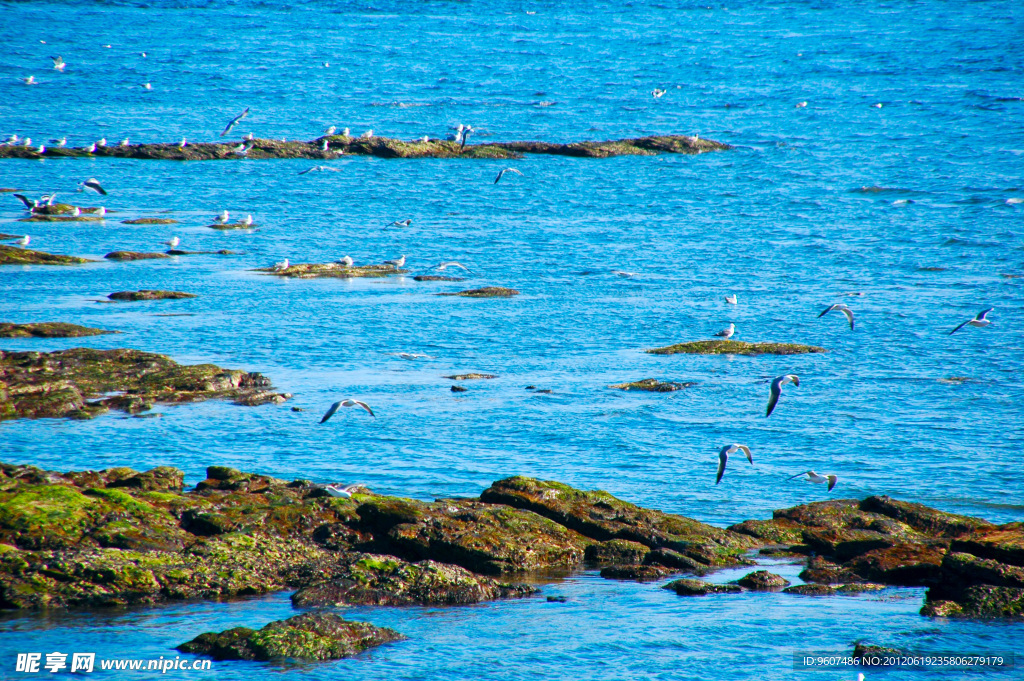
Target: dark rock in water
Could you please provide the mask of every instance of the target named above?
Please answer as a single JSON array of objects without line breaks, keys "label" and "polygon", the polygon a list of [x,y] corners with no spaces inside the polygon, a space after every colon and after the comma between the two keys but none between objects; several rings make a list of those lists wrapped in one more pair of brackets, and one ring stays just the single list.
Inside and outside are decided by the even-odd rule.
[{"label": "dark rock in water", "polygon": [[774,590],[783,588],[789,586],[790,582],[779,575],[763,570],[759,570],[748,574],[736,582],[737,584],[752,590]]},{"label": "dark rock in water", "polygon": [[[649,564],[656,564],[699,575],[703,575],[711,571],[710,567],[677,551],[666,548],[656,548],[649,552],[644,561]],[[737,558],[737,563],[741,563],[742,559]]]},{"label": "dark rock in water", "polygon": [[551,602],[564,603],[569,601],[568,597],[564,596],[547,596],[546,599],[547,602]]},{"label": "dark rock in water", "polygon": [[144,218],[128,219],[122,221],[123,224],[137,225],[138,224],[178,224],[179,221],[169,218],[163,218],[148,217]]},{"label": "dark rock in water", "polygon": [[218,633],[205,633],[177,647],[178,651],[211,657],[216,660],[250,660],[267,661],[272,660],[321,661],[339,659],[354,656],[370,648],[406,638],[396,631],[361,622],[349,622],[334,614],[326,613],[306,613],[280,621],[273,622],[256,631],[245,627],[238,627]]},{"label": "dark rock in water", "polygon": [[813,555],[808,561],[808,567],[800,573],[799,578],[807,582],[825,584],[839,584],[863,581],[863,577],[848,567],[836,563],[817,555]]},{"label": "dark rock in water", "polygon": [[348,267],[340,263],[309,263],[305,264],[293,264],[286,268],[278,269],[273,267],[256,269],[256,271],[275,276],[304,279],[321,278],[376,278],[408,273],[409,270],[385,264]]},{"label": "dark rock in water", "polygon": [[519,294],[519,291],[511,288],[499,287],[490,286],[478,289],[467,290],[453,293],[438,293],[437,296],[455,296],[479,298],[500,298],[511,297]]},{"label": "dark rock in water", "polygon": [[444,376],[444,378],[452,380],[467,380],[490,379],[498,378],[496,375],[480,373],[468,373],[464,374],[460,374]]},{"label": "dark rock in water", "polygon": [[[509,159],[520,158],[526,153],[598,158],[627,155],[654,155],[662,153],[695,154],[732,149],[728,144],[682,135],[666,135],[608,141],[563,144],[527,141],[461,145],[457,143],[438,139],[410,142],[383,137],[361,138],[332,134],[309,141],[287,141],[268,139],[254,139],[246,156],[232,153],[237,142],[215,143],[190,143],[182,148],[174,143],[100,147],[91,152],[86,148],[52,147],[40,154],[33,148],[18,146],[0,147],[0,158],[84,157],[89,158],[107,157],[164,160],[225,160],[282,158],[333,159],[343,156],[370,155],[385,158],[424,158]],[[321,148],[324,141],[328,142],[329,150]]]},{"label": "dark rock in water", "polygon": [[473,574],[464,568],[428,560],[412,563],[392,556],[368,554],[358,554],[348,558],[342,567],[334,570],[331,580],[300,589],[292,597],[292,602],[299,607],[348,604],[353,605],[446,605],[467,604],[490,600],[528,596],[537,592],[536,588],[525,585],[499,582],[491,578]]},{"label": "dark rock in water", "polygon": [[881,584],[867,583],[848,583],[836,587],[836,589],[839,593],[848,594],[854,594],[859,593],[880,591],[886,588],[886,586]]},{"label": "dark rock in water", "polygon": [[90,418],[113,408],[133,412],[147,408],[154,403],[175,403],[200,401],[213,398],[236,399],[268,389],[269,381],[259,374],[223,369],[211,364],[183,366],[163,355],[132,350],[98,350],[76,348],[52,353],[26,352],[0,352],[0,420],[14,418],[54,418],[59,417]]},{"label": "dark rock in water", "polygon": [[766,342],[752,343],[730,340],[707,340],[681,343],[665,347],[647,350],[645,352],[658,355],[685,354],[698,354],[707,355],[730,354],[753,356],[765,354],[780,355],[786,355],[828,352],[823,348],[799,344]]},{"label": "dark rock in water", "polygon": [[174,249],[166,251],[167,255],[173,256],[194,255],[208,254],[227,255],[235,255],[239,252],[229,250],[207,251],[190,251]]},{"label": "dark rock in water", "polygon": [[56,322],[19,324],[0,322],[0,338],[27,338],[31,337],[46,338],[64,338],[93,336],[120,332],[80,326],[68,323]]},{"label": "dark rock in water", "polygon": [[855,644],[852,657],[860,662],[860,666],[872,667],[891,666],[886,664],[886,661],[891,661],[906,656],[906,652],[899,649],[871,644],[859,642]]},{"label": "dark rock in water", "polygon": [[142,290],[138,291],[123,291],[110,294],[107,297],[112,300],[121,301],[142,301],[172,299],[181,299],[196,298],[196,295],[182,292],[173,291],[151,290]]},{"label": "dark rock in water", "polygon": [[650,552],[650,548],[638,542],[617,539],[592,544],[585,550],[585,559],[599,564],[632,565],[643,563]]},{"label": "dark rock in water", "polygon": [[103,256],[107,259],[122,261],[130,261],[168,258],[168,254],[162,253],[139,252],[123,251],[114,251]]},{"label": "dark rock in water", "polygon": [[414,280],[419,282],[432,281],[443,281],[458,282],[465,281],[465,278],[461,277],[444,276],[434,275],[418,275],[413,277]]},{"label": "dark rock in water", "polygon": [[680,573],[678,570],[659,565],[642,564],[614,565],[603,568],[600,572],[600,576],[607,579],[639,581],[637,582],[652,581]]},{"label": "dark rock in water", "polygon": [[800,584],[802,585],[791,586],[783,589],[783,592],[789,594],[818,596],[825,595],[834,595],[838,592],[835,586],[824,584]]},{"label": "dark rock in water", "polygon": [[0,244],[0,265],[30,265],[34,264],[51,265],[61,265],[80,264],[94,261],[87,259],[69,256],[56,255],[45,252],[13,247]]},{"label": "dark rock in water", "polygon": [[677,382],[662,382],[652,378],[629,382],[607,386],[610,388],[627,391],[632,390],[639,390],[653,392],[670,392],[690,387],[697,384],[690,382],[681,383]]},{"label": "dark rock in water", "polygon": [[663,588],[673,591],[678,595],[683,596],[702,596],[711,594],[734,593],[740,593],[744,590],[738,586],[730,584],[712,584],[701,580],[687,579],[680,579],[667,584]]},{"label": "dark rock in water", "polygon": [[457,385],[453,385],[450,387],[450,391],[453,392],[459,393],[463,392],[467,392],[467,388]]},{"label": "dark rock in water", "polygon": [[82,215],[76,216],[34,214],[30,217],[22,218],[17,221],[22,222],[98,222],[103,221],[103,217],[95,217]]}]

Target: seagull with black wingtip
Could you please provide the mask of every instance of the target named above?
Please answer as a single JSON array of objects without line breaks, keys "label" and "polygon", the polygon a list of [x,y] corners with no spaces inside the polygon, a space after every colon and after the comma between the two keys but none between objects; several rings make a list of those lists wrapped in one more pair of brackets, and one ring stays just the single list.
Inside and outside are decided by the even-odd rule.
[{"label": "seagull with black wingtip", "polygon": [[733,443],[722,448],[719,454],[719,463],[716,480],[716,485],[719,484],[724,474],[729,455],[741,450],[746,456],[751,465],[753,465],[751,450],[746,445]]},{"label": "seagull with black wingtip", "polygon": [[785,375],[774,378],[771,383],[769,401],[767,406],[766,417],[770,416],[775,408],[781,395],[782,386],[792,382],[795,386],[799,386],[799,378],[795,375]]}]

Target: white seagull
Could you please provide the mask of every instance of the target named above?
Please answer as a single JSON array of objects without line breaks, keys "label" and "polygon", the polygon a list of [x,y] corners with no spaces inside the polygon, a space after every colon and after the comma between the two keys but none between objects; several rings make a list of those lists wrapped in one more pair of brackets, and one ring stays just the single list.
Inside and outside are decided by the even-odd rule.
[{"label": "white seagull", "polygon": [[322,418],[320,422],[322,424],[328,420],[342,407],[348,407],[359,406],[368,412],[371,416],[376,417],[369,405],[361,401],[353,399],[345,399],[332,404],[329,409]]},{"label": "white seagull", "polygon": [[245,219],[243,219],[242,223],[246,225],[252,225],[253,223],[253,219],[251,215],[252,214],[248,214]]},{"label": "white seagull", "polygon": [[27,247],[31,240],[30,235],[26,235],[16,241],[16,244],[22,247]]},{"label": "white seagull", "polygon": [[96,211],[95,215],[99,217],[105,217],[106,213],[106,208],[101,206]]},{"label": "white seagull", "polygon": [[730,295],[725,296],[725,301],[730,304],[736,305],[737,303],[737,296],[734,294]]},{"label": "white seagull", "polygon": [[102,138],[95,143],[99,147],[106,147],[107,143],[106,138]]},{"label": "white seagull", "polygon": [[715,334],[716,337],[722,337],[727,340],[731,338],[735,333],[735,324],[731,322],[728,327]]},{"label": "white seagull", "polygon": [[250,142],[254,140],[254,138],[253,133],[250,132],[243,136],[243,140],[246,141]]},{"label": "white seagull", "polygon": [[324,134],[329,135],[334,135],[336,131],[336,126],[331,125],[333,126],[330,126],[324,130]]},{"label": "white seagull", "polygon": [[510,172],[515,173],[521,176],[523,176],[522,172],[514,168],[506,168],[501,170],[495,179],[494,184],[497,184],[502,178],[505,174]]},{"label": "white seagull", "polygon": [[86,147],[86,151],[89,153],[95,153],[97,149],[97,147],[95,143],[93,143]]},{"label": "white seagull", "polygon": [[984,328],[992,323],[991,321],[986,318],[987,314],[993,311],[995,308],[989,308],[980,312],[972,319],[965,321],[950,332],[949,335],[952,335],[967,325]]},{"label": "white seagull", "polygon": [[172,249],[176,248],[179,245],[180,241],[179,237],[174,236],[168,240],[164,243]]},{"label": "white seagull", "polygon": [[107,195],[108,192],[100,185],[99,181],[94,178],[91,178],[78,184],[78,191],[82,191],[88,189],[98,194]]},{"label": "white seagull", "polygon": [[392,265],[396,268],[400,268],[404,266],[406,261],[406,257],[407,256],[403,255],[399,258],[394,260],[388,260],[384,261],[384,264]]},{"label": "white seagull", "polygon": [[289,269],[289,261],[286,257],[282,262],[276,263],[273,268],[276,271],[283,271]]},{"label": "white seagull", "polygon": [[373,137],[373,130],[371,129],[366,131],[360,135],[360,138],[365,139],[369,139]]},{"label": "white seagull", "polygon": [[716,485],[719,484],[724,474],[729,455],[738,451],[742,451],[747,457],[749,462],[753,465],[752,456],[751,452],[748,446],[734,443],[726,446],[721,449],[719,455],[719,463],[716,480]]},{"label": "white seagull", "polygon": [[39,147],[35,150],[37,154],[41,155],[45,153],[46,149],[47,148],[43,145],[39,145]]},{"label": "white seagull", "polygon": [[229,213],[226,209],[222,213],[215,217],[215,221],[220,224],[224,224],[228,222],[229,218]]},{"label": "white seagull", "polygon": [[405,220],[397,221],[392,222],[389,226],[402,227],[409,227],[413,221],[410,219]]},{"label": "white seagull", "polygon": [[352,267],[354,263],[353,257],[346,255],[337,262],[346,267]]},{"label": "white seagull", "polygon": [[220,135],[222,137],[226,136],[239,122],[249,114],[250,108],[246,107],[244,111],[231,120],[226,126]]},{"label": "white seagull", "polygon": [[455,133],[446,137],[446,141],[461,142],[463,132],[465,128],[464,124],[459,124],[456,129]]},{"label": "white seagull", "polygon": [[22,80],[24,84],[29,85],[33,85],[38,83],[35,80],[34,76],[30,76],[26,78],[22,78],[19,80]]},{"label": "white seagull", "polygon": [[178,145],[179,149],[183,149],[188,145],[187,140],[184,136],[179,143]]},{"label": "white seagull", "polygon": [[350,129],[347,127],[343,129],[341,134],[345,137],[349,137],[350,135]]},{"label": "white seagull", "polygon": [[436,266],[437,269],[443,271],[449,267],[458,267],[468,272],[471,271],[467,267],[460,263],[455,261],[448,261],[440,263]]},{"label": "white seagull", "polygon": [[838,479],[836,475],[830,474],[826,474],[820,475],[811,470],[812,471],[801,472],[786,479],[791,480],[798,477],[806,475],[809,482],[820,484],[828,484],[827,491],[831,491],[834,487]]},{"label": "white seagull", "polygon": [[830,306],[819,314],[817,318],[820,318],[826,314],[833,311],[840,311],[845,315],[849,323],[851,331],[854,330],[855,324],[854,319],[854,315],[851,309],[842,303],[837,303]]},{"label": "white seagull", "polygon": [[152,90],[152,88],[151,84],[147,82],[142,85],[143,89],[147,90]]},{"label": "white seagull", "polygon": [[65,147],[67,143],[67,139],[66,136],[61,138],[53,140],[52,141],[58,145],[60,147]]},{"label": "white seagull", "polygon": [[791,381],[795,386],[799,386],[799,378],[795,375],[783,375],[773,379],[770,388],[770,398],[767,406],[766,417],[770,416],[776,406],[781,394],[782,387]]},{"label": "white seagull", "polygon": [[808,105],[808,101],[804,101],[797,103],[794,108],[804,108]]},{"label": "white seagull", "polygon": [[70,215],[73,217],[77,217],[81,216],[81,210],[78,206],[74,207]]},{"label": "white seagull", "polygon": [[119,146],[121,147],[126,147],[130,146],[130,143],[128,138],[126,138],[120,141]]},{"label": "white seagull", "polygon": [[667,92],[665,89],[655,88],[651,93],[654,98],[660,98],[666,94]]},{"label": "white seagull", "polygon": [[350,498],[357,489],[366,488],[364,484],[356,484],[348,485],[343,487],[336,485],[327,485],[324,488],[331,497],[342,498]]},{"label": "white seagull", "polygon": [[298,174],[302,175],[314,172],[337,172],[341,170],[340,168],[333,167],[321,165],[318,165],[299,172]]},{"label": "white seagull", "polygon": [[321,147],[321,151],[328,151],[329,149],[329,140],[325,139],[322,142]]},{"label": "white seagull", "polygon": [[64,61],[61,56],[51,57],[53,64],[53,68],[58,71],[63,72],[66,65]]}]

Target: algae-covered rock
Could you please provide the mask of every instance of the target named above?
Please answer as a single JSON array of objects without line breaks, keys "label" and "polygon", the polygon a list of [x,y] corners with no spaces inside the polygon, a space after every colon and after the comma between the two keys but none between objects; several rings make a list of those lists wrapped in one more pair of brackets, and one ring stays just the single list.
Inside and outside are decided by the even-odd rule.
[{"label": "algae-covered rock", "polygon": [[124,291],[112,293],[107,296],[110,300],[121,301],[143,301],[156,300],[196,298],[196,295],[177,291],[149,290],[141,290],[137,291]]},{"label": "algae-covered rock", "polygon": [[538,592],[536,588],[525,585],[500,582],[490,578],[474,574],[463,568],[428,560],[412,563],[392,556],[369,554],[356,554],[346,560],[343,568],[335,572],[331,580],[301,589],[292,596],[293,603],[299,607],[348,604],[371,605],[450,605],[475,603],[488,600],[528,596]]},{"label": "algae-covered rock", "polygon": [[727,584],[714,584],[700,580],[690,579],[680,579],[667,584],[662,588],[673,591],[678,595],[683,596],[701,596],[713,594],[740,593],[744,590],[737,585]]},{"label": "algae-covered rock", "polygon": [[616,539],[592,544],[585,549],[585,560],[601,564],[629,565],[643,563],[652,549],[647,546],[638,542]]},{"label": "algae-covered rock", "polygon": [[0,420],[10,418],[52,418],[68,416],[92,417],[88,410],[125,409],[139,404],[192,402],[215,398],[235,399],[266,390],[270,381],[258,373],[222,369],[212,364],[189,366],[179,365],[167,356],[127,349],[105,350],[75,348],[51,353],[27,352],[0,352]]},{"label": "algae-covered rock", "polygon": [[819,596],[828,595],[834,595],[838,593],[837,587],[829,584],[799,584],[801,585],[791,586],[783,589],[783,593],[801,595]]},{"label": "algae-covered rock", "polygon": [[209,228],[220,231],[241,230],[251,230],[256,229],[259,225],[255,223],[250,223],[243,222],[239,223],[215,223],[206,226]]},{"label": "algae-covered rock", "polygon": [[19,324],[0,322],[0,338],[59,338],[82,337],[110,334],[119,332],[87,327],[61,322],[54,322]]},{"label": "algae-covered rock", "polygon": [[686,342],[644,351],[650,354],[660,355],[683,354],[698,354],[707,355],[730,354],[749,356],[756,356],[765,354],[780,355],[787,355],[828,352],[823,348],[814,346],[786,343],[762,342],[757,343],[729,340],[709,340]]},{"label": "algae-covered rock", "polygon": [[34,264],[49,265],[67,265],[93,262],[87,259],[69,256],[49,254],[45,252],[13,247],[0,244],[0,265],[30,265]]},{"label": "algae-covered rock", "polygon": [[625,580],[642,582],[649,581],[654,581],[677,574],[679,570],[660,565],[648,564],[626,564],[624,565],[613,565],[601,569],[600,576],[606,579]]},{"label": "algae-covered rock", "polygon": [[361,266],[346,266],[340,263],[307,263],[303,264],[293,264],[286,268],[259,268],[254,271],[276,276],[302,279],[325,278],[378,278],[408,273],[408,269],[402,269],[389,264],[380,264]]},{"label": "algae-covered rock", "polygon": [[119,261],[131,261],[169,258],[167,254],[160,252],[143,252],[121,251],[114,251],[103,256],[107,259]]},{"label": "algae-covered rock", "polygon": [[696,384],[692,382],[665,382],[652,378],[610,385],[608,387],[614,389],[625,390],[623,391],[638,390],[652,392],[670,392],[687,388]]},{"label": "algae-covered rock", "polygon": [[33,214],[32,216],[24,218],[20,218],[18,222],[101,222],[105,218],[83,215],[75,216],[59,215]]},{"label": "algae-covered rock", "polygon": [[456,296],[478,298],[502,298],[511,297],[519,294],[519,291],[511,288],[489,286],[477,289],[466,290],[453,293],[441,293],[435,294],[441,296]]},{"label": "algae-covered rock", "polygon": [[458,282],[465,281],[464,277],[445,276],[435,275],[417,275],[413,277],[413,281],[422,282],[439,281]]},{"label": "algae-covered rock", "polygon": [[205,633],[177,647],[178,651],[211,657],[216,660],[271,660],[322,661],[351,657],[373,647],[406,638],[396,631],[361,622],[349,622],[334,614],[326,613],[306,613],[280,621],[273,622],[256,631],[245,627],[238,627],[218,633]]},{"label": "algae-covered rock", "polygon": [[170,224],[178,224],[179,221],[169,218],[146,217],[142,218],[128,219],[122,221],[123,224],[135,225],[144,224],[159,224],[163,225]]},{"label": "algae-covered rock", "polygon": [[445,379],[460,381],[465,380],[469,380],[492,379],[497,378],[497,375],[482,373],[471,372],[469,373],[444,376]]},{"label": "algae-covered rock", "polygon": [[790,585],[789,581],[779,575],[763,570],[760,570],[749,573],[737,581],[737,584],[748,589],[765,591],[781,589]]}]

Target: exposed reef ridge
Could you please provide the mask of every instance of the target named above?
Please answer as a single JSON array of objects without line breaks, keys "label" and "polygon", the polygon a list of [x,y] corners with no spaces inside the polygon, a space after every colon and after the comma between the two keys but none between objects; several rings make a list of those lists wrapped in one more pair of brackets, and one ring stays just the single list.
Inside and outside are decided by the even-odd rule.
[{"label": "exposed reef ridge", "polygon": [[67,265],[93,262],[87,259],[69,256],[49,254],[45,252],[13,247],[0,244],[0,265],[30,265],[34,264],[51,265]]},{"label": "exposed reef ridge", "polygon": [[429,502],[378,495],[359,487],[350,498],[331,497],[323,486],[304,480],[287,481],[213,465],[192,491],[183,491],[183,472],[164,466],[141,473],[127,468],[64,473],[0,463],[0,609],[95,607],[242,596],[292,588],[295,606],[453,604],[532,595],[534,588],[511,581],[527,572],[559,573],[586,565],[603,565],[602,576],[641,581],[681,574],[700,576],[719,568],[752,565],[751,549],[761,548],[764,555],[810,556],[801,578],[808,583],[790,588],[779,576],[757,571],[728,586],[684,578],[667,586],[679,595],[713,595],[750,589],[775,591],[780,599],[797,595],[827,597],[882,589],[889,585],[927,585],[929,589],[922,615],[1024,618],[1024,523],[997,525],[882,496],[812,503],[778,511],[771,520],[749,520],[723,530],[686,517],[636,506],[603,491],[583,491],[557,482],[515,477],[496,481],[477,498],[441,499]]},{"label": "exposed reef ridge", "polygon": [[83,337],[118,333],[120,332],[82,326],[61,322],[49,322],[20,324],[0,322],[0,338],[64,338]]},{"label": "exposed reef ridge", "polygon": [[[682,135],[669,135],[594,142],[590,141],[564,144],[530,141],[471,144],[461,147],[458,143],[436,139],[407,141],[383,137],[362,138],[340,135],[330,135],[306,142],[265,139],[254,139],[245,154],[237,153],[238,143],[190,143],[183,147],[174,143],[100,147],[91,152],[84,148],[59,147],[47,148],[41,155],[35,148],[19,146],[0,146],[0,158],[122,158],[168,160],[225,160],[283,158],[299,158],[323,160],[355,155],[388,158],[453,158],[508,159],[521,158],[526,153],[598,158],[628,155],[653,155],[663,153],[693,154],[732,149],[730,145],[710,140]],[[328,142],[328,149],[323,149],[324,142]]]},{"label": "exposed reef ridge", "polygon": [[644,351],[650,354],[662,355],[681,354],[701,354],[705,355],[732,354],[754,356],[765,354],[780,355],[786,355],[828,352],[824,348],[813,346],[789,343],[761,342],[757,343],[729,340],[708,340],[681,343]]},{"label": "exposed reef ridge", "polygon": [[349,266],[337,263],[302,263],[292,264],[287,267],[281,267],[257,268],[255,271],[276,276],[302,279],[323,278],[340,278],[383,277],[408,273],[409,270],[400,268],[390,264],[379,264],[360,266]]},{"label": "exposed reef ridge", "polygon": [[0,420],[18,418],[52,418],[67,417],[87,419],[113,409],[135,414],[152,408],[155,403],[181,403],[201,401],[213,398],[229,399],[246,406],[285,401],[290,395],[271,392],[270,380],[259,374],[221,368],[211,364],[188,366],[178,364],[165,355],[125,349],[105,350],[76,348],[52,353],[0,351]]}]

